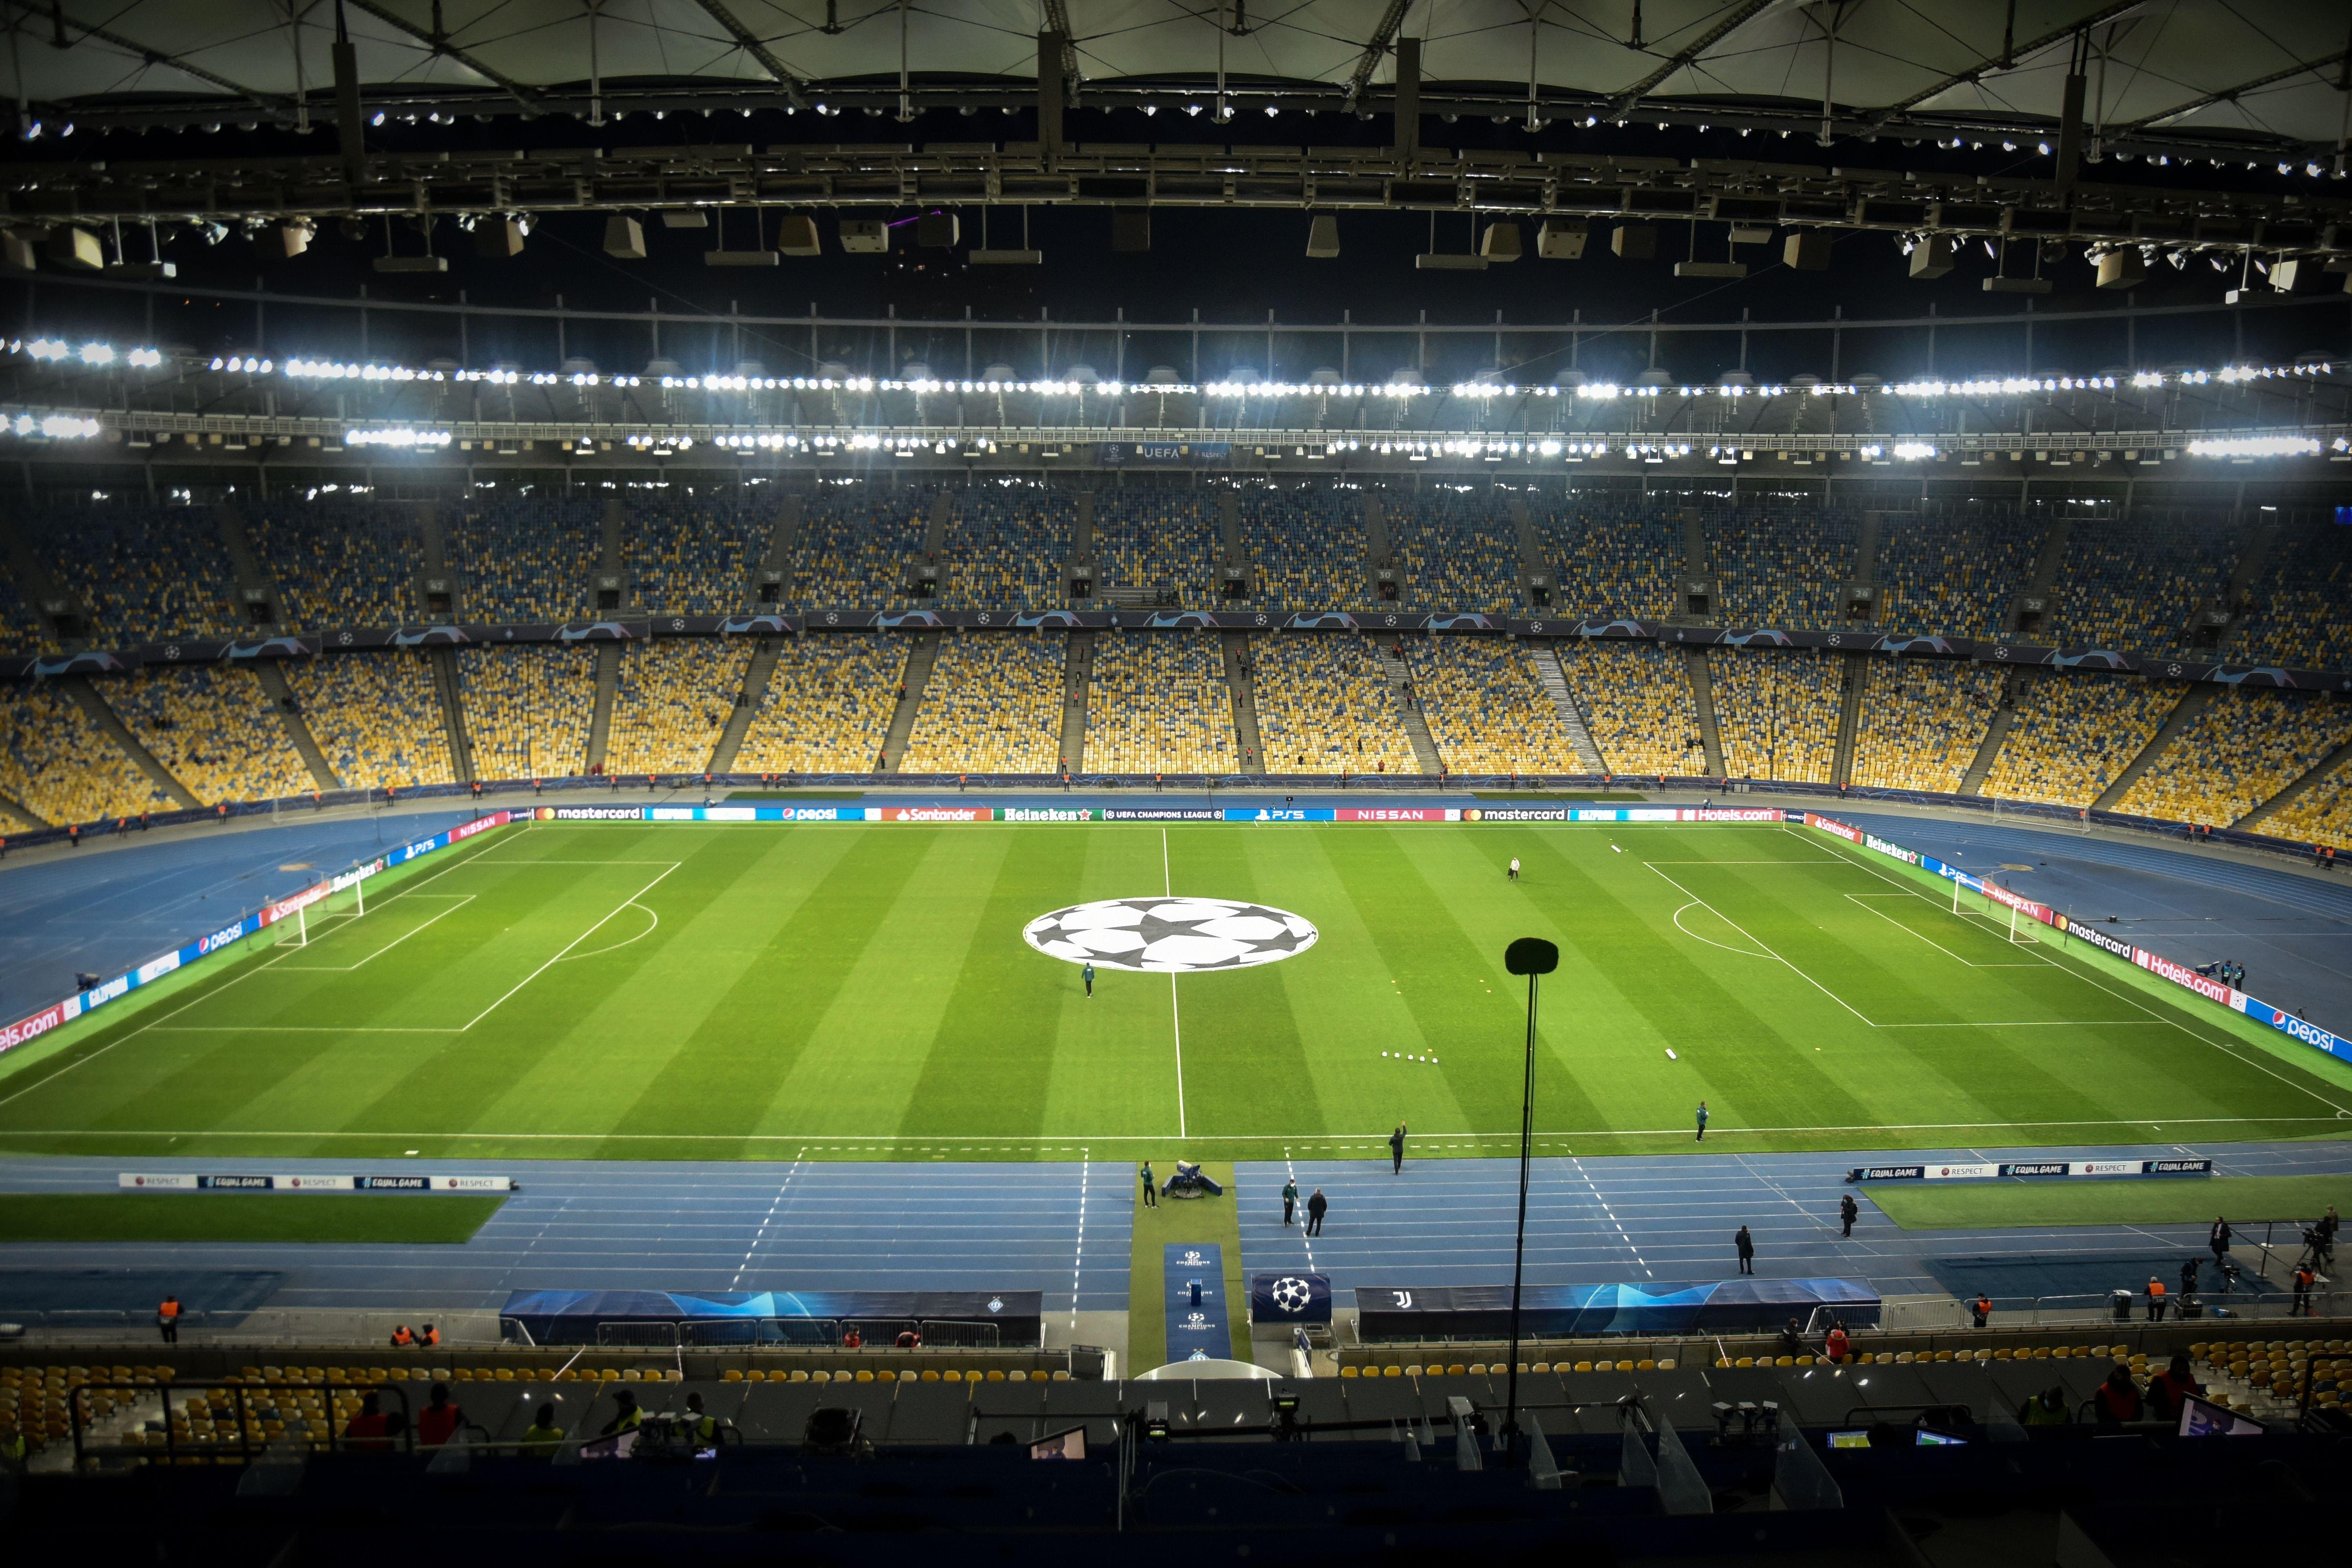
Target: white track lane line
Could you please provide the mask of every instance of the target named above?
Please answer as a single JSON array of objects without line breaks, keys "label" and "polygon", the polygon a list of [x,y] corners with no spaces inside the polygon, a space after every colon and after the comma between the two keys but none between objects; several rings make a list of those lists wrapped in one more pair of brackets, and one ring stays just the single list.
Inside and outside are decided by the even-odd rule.
[{"label": "white track lane line", "polygon": [[737,1270],[730,1289],[740,1288],[752,1258],[772,1223],[788,1192],[793,1177],[800,1173],[802,1159],[796,1156],[793,1163],[784,1174],[776,1190],[774,1197]]}]

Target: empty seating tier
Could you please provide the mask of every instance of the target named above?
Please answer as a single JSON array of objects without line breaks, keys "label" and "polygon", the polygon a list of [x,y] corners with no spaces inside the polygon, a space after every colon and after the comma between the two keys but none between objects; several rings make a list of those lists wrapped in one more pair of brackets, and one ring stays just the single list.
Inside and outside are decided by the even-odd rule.
[{"label": "empty seating tier", "polygon": [[446,731],[429,668],[420,652],[326,657],[289,662],[286,671],[298,705],[333,772],[347,788],[399,789],[453,782]]},{"label": "empty seating tier", "polygon": [[658,774],[705,772],[739,696],[755,647],[748,637],[665,639],[623,648],[604,764],[608,774]]},{"label": "empty seating tier", "polygon": [[1869,661],[1848,782],[1856,786],[1957,793],[1998,709],[2003,677],[2000,669],[1955,660],[1881,658]]},{"label": "empty seating tier", "polygon": [[906,664],[906,640],[895,634],[804,637],[785,640],[734,763],[738,773],[872,772],[881,755]]},{"label": "empty seating tier", "polygon": [[2352,735],[2352,703],[2324,694],[2235,688],[2222,689],[2122,796],[2116,808],[2123,812],[2212,826],[2228,826],[2308,771]]},{"label": "empty seating tier", "polygon": [[1238,767],[1229,693],[1223,679],[1221,651],[1211,635],[1198,632],[1113,633],[1097,637],[1083,765],[1090,772],[1202,773],[1232,773]]},{"label": "empty seating tier", "polygon": [[1447,637],[1415,639],[1406,644],[1407,661],[1433,741],[1447,770],[1457,774],[1566,773],[1582,772],[1582,763],[1549,694],[1542,689],[1529,661],[1532,656],[1515,643],[1488,637]]},{"label": "empty seating tier", "polygon": [[579,776],[587,773],[586,753],[593,710],[596,655],[584,647],[559,645],[554,647],[472,646],[456,650],[457,678],[477,776],[498,780],[542,779]]},{"label": "empty seating tier", "polygon": [[2017,716],[1982,786],[1984,795],[2086,807],[2095,802],[2147,746],[2180,695],[2183,684],[2122,678],[2046,676],[2030,682],[2016,699]]},{"label": "empty seating tier", "polygon": [[9,691],[0,710],[0,790],[49,825],[62,826],[171,809],[177,804],[147,776],[64,691],[44,682]]},{"label": "empty seating tier", "polygon": [[1608,772],[1693,777],[1707,771],[1699,718],[1683,650],[1643,643],[1595,639],[1563,643],[1559,649],[1566,677],[1586,704],[1590,731]]},{"label": "empty seating tier", "polygon": [[1308,773],[1416,773],[1419,769],[1399,710],[1397,694],[1373,650],[1362,639],[1318,635],[1276,634],[1255,638],[1250,646],[1257,714],[1266,772]]},{"label": "empty seating tier", "polygon": [[951,637],[942,643],[925,689],[901,771],[919,773],[1049,773],[1058,770],[1064,694],[1065,642],[1058,634],[982,633]]},{"label": "empty seating tier", "polygon": [[103,694],[132,734],[166,770],[205,804],[295,796],[317,786],[254,671],[239,666],[158,665],[107,685]]}]

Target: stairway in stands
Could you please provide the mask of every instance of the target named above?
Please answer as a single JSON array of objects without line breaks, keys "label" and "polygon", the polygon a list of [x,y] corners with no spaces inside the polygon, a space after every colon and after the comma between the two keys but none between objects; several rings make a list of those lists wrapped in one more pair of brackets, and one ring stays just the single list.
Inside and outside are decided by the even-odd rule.
[{"label": "stairway in stands", "polygon": [[895,774],[902,770],[904,755],[939,652],[940,634],[933,633],[918,636],[909,650],[901,681],[902,694],[898,700],[883,746],[884,757],[879,772]]},{"label": "stairway in stands", "polygon": [[[601,769],[606,761],[613,712],[616,699],[623,645],[612,641],[595,644],[595,688],[584,764],[592,773]],[[601,520],[599,573],[616,576],[622,569],[622,555],[625,514],[623,503],[614,498],[606,501]]]},{"label": "stairway in stands", "polygon": [[1535,648],[1532,658],[1538,680],[1551,700],[1587,773],[1600,774],[1610,771],[1590,733],[1581,705],[1559,661],[1557,646],[1547,644]]},{"label": "stairway in stands", "polygon": [[1255,679],[1248,661],[1249,633],[1227,631],[1219,633],[1233,720],[1244,772],[1265,772],[1258,714],[1255,698]]},{"label": "stairway in stands", "polygon": [[1699,723],[1706,769],[1710,775],[1725,777],[1726,772],[1717,718],[1712,694],[1712,679],[1705,647],[1687,647],[1683,649],[1686,671]]},{"label": "stairway in stands", "polygon": [[2199,683],[2187,688],[2158,729],[2133,760],[2093,803],[2093,810],[2116,811],[2129,790],[2190,728],[2224,689],[2210,683]]},{"label": "stairway in stands", "polygon": [[2002,748],[2018,715],[2018,707],[2036,675],[2023,668],[2011,670],[2006,678],[2002,697],[1957,793],[1966,796],[1978,796]]},{"label": "stairway in stands", "polygon": [[758,643],[730,715],[714,749],[708,768],[713,773],[730,773],[750,728],[762,703],[781,651],[781,639],[762,637]]},{"label": "stairway in stands", "polygon": [[1445,770],[1413,689],[1410,670],[1404,659],[1390,647],[1374,640],[1373,647],[1383,671],[1396,693],[1400,713],[1420,772],[1425,775],[1438,775]]},{"label": "stairway in stands", "polygon": [[133,735],[106,699],[83,675],[51,678],[53,685],[79,706],[94,725],[108,736],[118,749],[151,780],[152,784],[182,809],[201,809],[205,804]]},{"label": "stairway in stands", "polygon": [[1067,632],[1065,645],[1064,715],[1058,752],[1065,770],[1074,773],[1083,769],[1091,677],[1095,650],[1095,633],[1084,629]]}]

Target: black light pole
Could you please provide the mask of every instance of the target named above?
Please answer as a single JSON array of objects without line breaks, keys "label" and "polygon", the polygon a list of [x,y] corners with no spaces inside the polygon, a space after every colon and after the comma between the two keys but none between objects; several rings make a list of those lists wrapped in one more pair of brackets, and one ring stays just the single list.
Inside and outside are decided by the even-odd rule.
[{"label": "black light pole", "polygon": [[1528,1016],[1524,1064],[1518,1197],[1510,1306],[1507,1415],[1500,1435],[1511,1458],[1518,1458],[1520,1434],[1515,1419],[1519,1347],[1522,1271],[1531,1163],[1532,1132],[1532,1098],[1537,1023],[1537,976],[1557,970],[1559,951],[1552,942],[1529,936],[1512,942],[1506,952],[1507,972],[1528,976]]}]

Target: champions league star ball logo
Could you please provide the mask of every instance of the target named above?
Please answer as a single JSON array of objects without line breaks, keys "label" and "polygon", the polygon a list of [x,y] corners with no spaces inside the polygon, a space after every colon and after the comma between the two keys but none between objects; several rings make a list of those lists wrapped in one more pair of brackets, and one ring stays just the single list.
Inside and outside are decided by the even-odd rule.
[{"label": "champions league star ball logo", "polygon": [[1142,972],[1180,973],[1234,969],[1276,962],[1306,951],[1317,942],[1319,933],[1309,921],[1292,912],[1241,901],[1168,897],[1099,901],[1059,910],[1033,921],[1023,931],[1024,939],[1036,951],[1067,962]]},{"label": "champions league star ball logo", "polygon": [[1311,1305],[1312,1292],[1307,1280],[1295,1277],[1284,1277],[1276,1280],[1271,1289],[1271,1300],[1276,1308],[1283,1312],[1295,1315],[1305,1311]]}]

